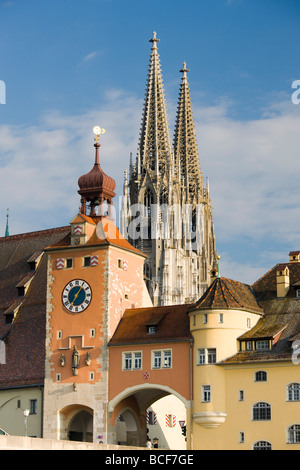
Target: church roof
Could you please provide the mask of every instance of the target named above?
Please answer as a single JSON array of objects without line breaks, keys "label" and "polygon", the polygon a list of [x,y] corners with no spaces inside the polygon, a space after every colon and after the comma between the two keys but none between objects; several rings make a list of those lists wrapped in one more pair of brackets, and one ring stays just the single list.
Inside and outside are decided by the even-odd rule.
[{"label": "church roof", "polygon": [[258,304],[253,289],[249,285],[226,278],[220,277],[221,278],[216,278],[203,295],[190,309],[190,311],[208,309],[240,309],[250,311],[261,314],[263,314],[263,311]]},{"label": "church roof", "polygon": [[[158,307],[154,307],[131,309],[126,310],[116,330],[109,343],[109,346],[116,346],[128,344],[145,344],[174,341],[187,341],[191,340],[192,336],[190,332],[188,309],[190,305],[185,304],[183,305],[178,305]],[[150,334],[148,329],[151,325],[155,327],[155,333]]]}]

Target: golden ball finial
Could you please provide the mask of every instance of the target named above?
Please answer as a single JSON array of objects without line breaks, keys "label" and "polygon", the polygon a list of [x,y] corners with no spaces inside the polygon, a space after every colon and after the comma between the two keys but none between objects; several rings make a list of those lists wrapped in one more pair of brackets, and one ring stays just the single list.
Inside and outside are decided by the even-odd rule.
[{"label": "golden ball finial", "polygon": [[105,133],[105,129],[98,127],[100,126],[96,126],[93,128],[93,132],[96,136],[95,141],[98,142],[100,134],[104,134]]}]

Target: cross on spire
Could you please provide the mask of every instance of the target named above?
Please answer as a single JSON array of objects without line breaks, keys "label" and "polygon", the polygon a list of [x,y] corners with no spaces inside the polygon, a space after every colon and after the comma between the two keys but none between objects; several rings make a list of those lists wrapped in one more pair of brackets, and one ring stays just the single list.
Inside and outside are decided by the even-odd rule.
[{"label": "cross on spire", "polygon": [[156,43],[160,41],[161,40],[156,37],[156,33],[154,30],[153,35],[153,37],[148,41],[153,43],[152,49],[157,49]]},{"label": "cross on spire", "polygon": [[191,71],[190,70],[186,68],[186,62],[183,62],[183,67],[180,71],[182,74],[182,80],[186,80],[185,79],[187,80],[187,72]]}]

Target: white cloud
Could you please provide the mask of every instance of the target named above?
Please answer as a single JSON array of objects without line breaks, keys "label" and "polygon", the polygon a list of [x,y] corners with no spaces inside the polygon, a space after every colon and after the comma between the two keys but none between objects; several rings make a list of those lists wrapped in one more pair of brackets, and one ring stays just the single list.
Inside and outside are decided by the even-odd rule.
[{"label": "white cloud", "polygon": [[[224,253],[220,252],[222,259],[221,271],[224,276],[250,283],[277,262],[287,260],[289,250],[300,249],[299,241],[300,225],[299,211],[300,191],[299,181],[300,167],[299,151],[300,145],[300,107],[287,100],[278,102],[264,110],[261,119],[245,121],[234,120],[228,117],[230,103],[223,101],[215,106],[194,110],[201,167],[204,175],[209,177],[217,244],[217,248],[224,246]],[[68,224],[78,209],[80,201],[77,183],[79,176],[91,170],[94,160],[93,136],[92,129],[96,124],[107,129],[101,139],[100,160],[103,170],[115,179],[117,184],[117,196],[122,194],[124,168],[128,168],[130,151],[136,156],[143,101],[120,90],[109,90],[101,107],[72,117],[55,111],[45,113],[37,127],[15,126],[0,126],[0,181],[2,208],[0,215],[0,230],[5,231],[6,207],[10,209],[10,233],[17,233]],[[234,250],[230,254],[225,246],[229,242],[242,244],[249,261],[236,259]],[[262,250],[253,256],[248,249],[248,242]],[[273,245],[281,242],[288,249],[286,254],[282,248],[278,254]]]},{"label": "white cloud", "polygon": [[[300,224],[297,219],[299,207],[299,198],[300,192],[298,176],[300,171],[299,149],[300,145],[300,112],[290,107],[280,113],[268,118],[243,122],[230,120],[225,114],[216,116],[216,119],[211,119],[211,109],[198,110],[202,120],[197,125],[201,164],[209,178],[212,198],[219,229],[224,239],[230,239],[233,235],[237,237],[247,234],[250,238],[270,236],[275,237],[287,237],[292,241],[296,241],[298,236],[296,229],[300,230]],[[294,232],[286,230],[291,227]]]},{"label": "white cloud", "polygon": [[80,115],[74,116],[63,115],[59,112],[51,111],[43,116],[39,125],[35,127],[0,126],[0,183],[3,214],[0,213],[0,219],[5,225],[4,208],[10,208],[10,234],[17,233],[68,224],[78,209],[80,200],[77,181],[81,175],[90,171],[94,163],[94,135],[92,130],[95,125],[99,125],[107,130],[101,139],[100,162],[105,172],[116,179],[118,191],[122,193],[123,170],[128,167],[130,151],[137,148],[138,125],[142,103],[130,96],[121,93],[112,101],[109,96],[100,110],[95,109]]},{"label": "white cloud", "polygon": [[84,56],[80,62],[79,65],[80,66],[87,63],[92,61],[96,59],[101,53],[101,51],[99,50],[95,50]]}]

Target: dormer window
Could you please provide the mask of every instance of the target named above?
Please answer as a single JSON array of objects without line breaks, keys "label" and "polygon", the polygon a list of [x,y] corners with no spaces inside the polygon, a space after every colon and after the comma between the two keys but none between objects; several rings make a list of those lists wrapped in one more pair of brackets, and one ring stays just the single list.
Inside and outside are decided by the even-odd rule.
[{"label": "dormer window", "polygon": [[9,313],[5,315],[5,324],[8,325],[8,324],[12,324],[14,317],[14,313]]},{"label": "dormer window", "polygon": [[27,261],[28,265],[29,263],[30,271],[34,271],[36,270],[39,263],[41,259],[42,255],[42,251],[41,250],[37,250]]},{"label": "dormer window", "polygon": [[152,334],[152,335],[156,333],[160,327],[160,324],[166,314],[165,312],[161,312],[163,313],[158,313],[152,314],[148,321],[144,323],[145,326],[147,330],[147,334]]},{"label": "dormer window", "polygon": [[269,340],[268,339],[264,339],[262,340],[257,340],[255,343],[255,349],[258,350],[265,350],[270,348]]},{"label": "dormer window", "polygon": [[19,286],[18,288],[17,286],[18,296],[19,297],[24,297],[25,295],[25,286]]},{"label": "dormer window", "polygon": [[150,334],[155,334],[156,332],[156,326],[154,325],[150,326],[148,326],[147,329],[147,333]]}]

